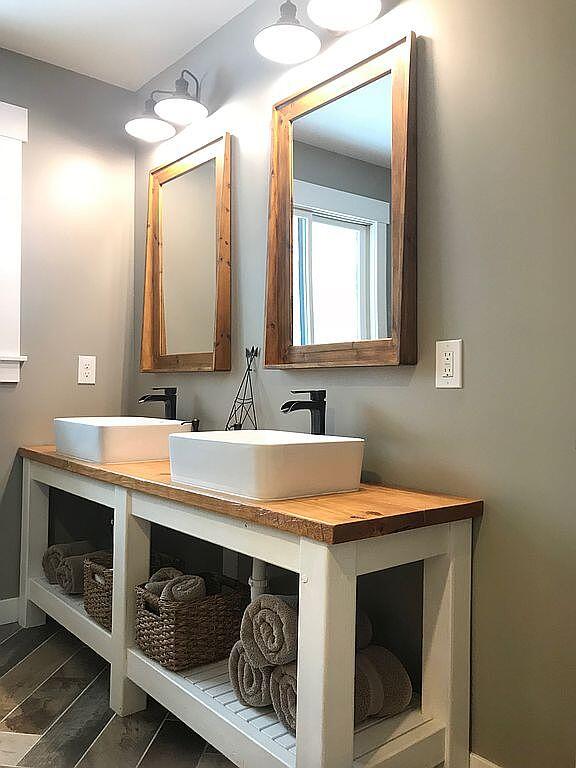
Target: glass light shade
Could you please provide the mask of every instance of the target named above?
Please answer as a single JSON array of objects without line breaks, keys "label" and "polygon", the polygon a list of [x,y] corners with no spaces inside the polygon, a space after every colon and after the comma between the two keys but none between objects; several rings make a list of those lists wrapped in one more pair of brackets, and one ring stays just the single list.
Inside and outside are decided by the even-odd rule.
[{"label": "glass light shade", "polygon": [[206,107],[198,101],[192,98],[175,96],[162,99],[155,104],[154,109],[156,114],[162,119],[180,126],[185,126],[199,120],[203,119],[208,115],[208,111]]},{"label": "glass light shade", "polygon": [[278,63],[291,65],[307,61],[319,53],[321,46],[321,42],[318,36],[311,30],[298,24],[280,23],[268,27],[259,32],[254,39],[255,48],[263,57]]},{"label": "glass light shade", "polygon": [[175,127],[169,123],[154,116],[143,115],[128,121],[125,125],[125,129],[127,133],[136,138],[150,143],[154,143],[172,138],[176,133]]},{"label": "glass light shade", "polygon": [[347,32],[364,26],[375,20],[381,12],[382,6],[381,0],[310,0],[307,8],[308,16],[317,26],[337,32]]}]

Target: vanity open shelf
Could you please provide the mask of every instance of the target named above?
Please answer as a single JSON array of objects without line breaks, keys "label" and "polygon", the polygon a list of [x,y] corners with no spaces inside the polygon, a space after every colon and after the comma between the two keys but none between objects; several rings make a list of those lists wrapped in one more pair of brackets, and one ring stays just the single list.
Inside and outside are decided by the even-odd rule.
[{"label": "vanity open shelf", "polygon": [[[148,693],[242,768],[431,768],[445,761],[448,768],[465,768],[468,754],[471,520],[482,513],[481,501],[367,485],[358,492],[290,501],[256,502],[180,486],[171,481],[168,462],[100,466],[59,456],[52,447],[20,449],[24,459],[20,622],[25,626],[42,624],[47,613],[111,663],[110,706],[121,716],[144,709]],[[269,563],[299,574],[298,726],[296,738],[279,723],[272,710],[244,708],[232,691],[225,661],[178,674],[168,671],[141,653],[134,645],[134,587],[148,577],[151,525],[158,525]],[[357,577],[423,560],[422,694],[407,711],[392,719],[367,722],[353,729],[353,690]],[[100,628],[85,614],[81,599],[66,597],[42,577],[41,556],[48,543],[49,487],[58,488],[114,509],[114,583],[111,634]]]}]

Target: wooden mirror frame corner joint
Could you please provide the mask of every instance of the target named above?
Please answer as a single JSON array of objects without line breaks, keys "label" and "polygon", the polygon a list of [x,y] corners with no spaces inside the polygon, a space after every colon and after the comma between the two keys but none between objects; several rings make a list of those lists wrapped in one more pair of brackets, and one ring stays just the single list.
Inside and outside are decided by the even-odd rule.
[{"label": "wooden mirror frame corner joint", "polygon": [[[277,103],[273,108],[269,205],[267,285],[264,365],[268,368],[309,368],[363,366],[409,365],[417,363],[417,277],[416,254],[416,35],[410,32],[382,51],[310,89]],[[392,253],[392,302],[391,337],[386,339],[300,346],[292,345],[292,223],[293,201],[292,185],[293,171],[292,125],[293,121],[388,74],[392,76],[392,217],[391,231]]]},{"label": "wooden mirror frame corner joint", "polygon": [[[231,367],[231,136],[226,133],[218,138],[169,164],[153,169],[149,177],[148,210],[141,351],[141,372],[196,372],[229,371]],[[216,255],[215,259],[216,281],[214,343],[212,351],[181,354],[167,354],[166,333],[162,281],[161,185],[211,160],[216,161]]]}]

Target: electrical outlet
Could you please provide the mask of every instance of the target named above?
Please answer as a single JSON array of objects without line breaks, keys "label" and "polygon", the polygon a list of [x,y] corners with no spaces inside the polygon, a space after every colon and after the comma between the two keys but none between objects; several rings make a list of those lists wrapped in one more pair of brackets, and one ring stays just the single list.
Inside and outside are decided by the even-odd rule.
[{"label": "electrical outlet", "polygon": [[440,341],[436,343],[436,388],[462,388],[462,340]]},{"label": "electrical outlet", "polygon": [[96,385],[96,356],[86,356],[80,355],[78,358],[78,384],[85,385]]}]

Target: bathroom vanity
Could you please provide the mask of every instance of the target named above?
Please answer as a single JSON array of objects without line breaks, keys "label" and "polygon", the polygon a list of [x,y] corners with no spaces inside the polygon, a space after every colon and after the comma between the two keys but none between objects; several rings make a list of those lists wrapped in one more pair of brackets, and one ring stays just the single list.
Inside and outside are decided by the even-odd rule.
[{"label": "bathroom vanity", "polygon": [[[52,447],[22,448],[23,478],[20,623],[27,627],[43,624],[47,613],[111,663],[111,708],[121,716],[145,709],[147,693],[156,699],[241,768],[432,768],[445,761],[448,768],[469,766],[469,700],[471,519],[482,514],[482,501],[368,485],[356,492],[285,501],[257,502],[172,483],[168,461],[101,465],[63,457]],[[171,673],[142,654],[134,645],[135,586],[146,580],[149,572],[150,530],[156,524],[299,573],[300,593],[297,738],[279,723],[271,709],[249,709],[237,700],[228,679],[226,660],[181,674]],[[422,651],[422,693],[409,710],[390,720],[370,720],[354,730],[353,719],[356,590],[358,576],[418,561],[424,561],[424,605]],[[103,630],[85,614],[81,598],[66,597],[43,577],[41,558],[48,544],[49,490],[52,486],[114,510],[114,580],[112,633]]]}]

